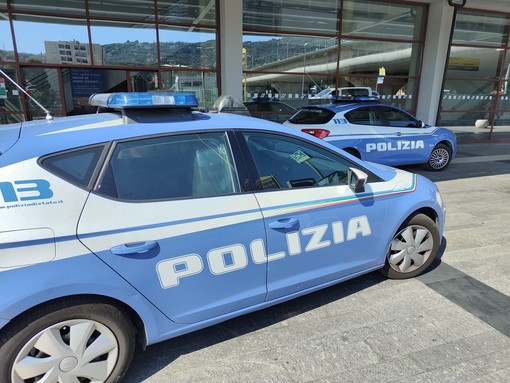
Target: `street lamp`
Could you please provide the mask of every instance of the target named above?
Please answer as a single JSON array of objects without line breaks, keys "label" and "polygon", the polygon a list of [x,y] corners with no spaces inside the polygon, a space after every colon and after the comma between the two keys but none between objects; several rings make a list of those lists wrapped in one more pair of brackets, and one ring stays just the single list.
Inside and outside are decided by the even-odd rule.
[{"label": "street lamp", "polygon": [[304,49],[304,53],[303,57],[304,63],[303,67],[302,84],[302,98],[304,98],[304,81],[306,69],[306,46],[309,44],[307,43],[306,43],[303,45]]}]

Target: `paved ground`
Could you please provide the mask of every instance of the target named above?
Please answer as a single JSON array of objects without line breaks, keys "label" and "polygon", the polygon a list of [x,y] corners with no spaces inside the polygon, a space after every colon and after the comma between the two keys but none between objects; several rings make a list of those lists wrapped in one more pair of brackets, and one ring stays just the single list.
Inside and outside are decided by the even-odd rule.
[{"label": "paved ground", "polygon": [[[334,383],[341,382],[510,382],[510,142],[502,135],[495,143],[460,144],[458,158],[442,173],[431,173],[418,168],[409,169],[423,174],[436,181],[447,204],[447,222],[440,258],[429,272],[415,279],[403,281],[386,280],[378,273],[373,273],[313,294],[191,334],[149,347],[145,352],[138,352],[125,382],[258,382]],[[472,133],[458,134],[461,142],[473,142]]]}]

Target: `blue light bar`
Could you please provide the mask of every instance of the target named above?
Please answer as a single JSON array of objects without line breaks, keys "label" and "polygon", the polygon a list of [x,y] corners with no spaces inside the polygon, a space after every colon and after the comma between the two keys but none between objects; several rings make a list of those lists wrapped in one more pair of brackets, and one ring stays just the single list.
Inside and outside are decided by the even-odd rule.
[{"label": "blue light bar", "polygon": [[100,93],[91,95],[89,99],[89,105],[110,108],[145,108],[150,107],[157,108],[166,107],[193,108],[198,107],[198,101],[193,94],[162,92],[147,93],[145,92],[125,92],[121,93]]},{"label": "blue light bar", "polygon": [[359,95],[351,96],[345,95],[343,96],[337,96],[339,97],[332,96],[331,98],[332,102],[361,102],[359,103],[366,102],[379,102],[380,100],[378,96],[371,96]]}]

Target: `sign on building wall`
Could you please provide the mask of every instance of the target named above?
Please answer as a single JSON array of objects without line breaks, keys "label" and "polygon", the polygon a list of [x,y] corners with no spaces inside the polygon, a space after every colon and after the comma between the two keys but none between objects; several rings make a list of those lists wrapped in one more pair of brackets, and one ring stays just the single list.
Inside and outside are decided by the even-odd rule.
[{"label": "sign on building wall", "polygon": [[474,71],[478,71],[480,67],[480,59],[476,58],[451,57],[450,57],[448,61],[448,69],[453,70]]},{"label": "sign on building wall", "polygon": [[100,93],[104,91],[104,77],[102,71],[91,69],[87,69],[75,68],[71,70],[71,84],[73,97],[88,97],[92,94],[96,93]]}]

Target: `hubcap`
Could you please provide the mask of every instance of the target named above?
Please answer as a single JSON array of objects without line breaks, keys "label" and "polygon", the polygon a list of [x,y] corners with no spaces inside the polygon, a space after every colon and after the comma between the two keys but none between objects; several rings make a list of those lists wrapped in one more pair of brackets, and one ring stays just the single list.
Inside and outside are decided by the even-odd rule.
[{"label": "hubcap", "polygon": [[119,349],[117,340],[113,332],[107,327],[99,322],[83,319],[61,322],[46,328],[30,339],[22,348],[15,358],[11,374],[13,383],[43,382],[47,383],[68,382],[104,382],[110,375],[117,362]]},{"label": "hubcap", "polygon": [[447,150],[443,148],[439,148],[439,149],[434,150],[431,154],[429,161],[430,166],[434,169],[437,169],[435,170],[441,169],[447,165],[449,161],[449,154]]},{"label": "hubcap", "polygon": [[411,225],[404,229],[395,236],[390,246],[389,259],[389,263],[391,268],[401,273],[409,273],[421,267],[429,258],[434,245],[434,241],[432,235],[425,227],[417,225]]},{"label": "hubcap", "polygon": [[60,363],[60,370],[63,372],[68,372],[75,368],[78,364],[78,359],[74,357],[66,357],[68,358],[64,358]]}]

